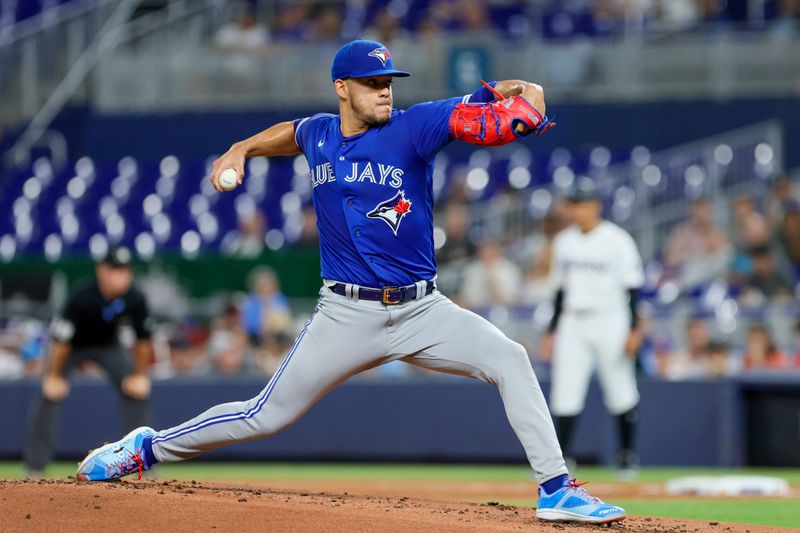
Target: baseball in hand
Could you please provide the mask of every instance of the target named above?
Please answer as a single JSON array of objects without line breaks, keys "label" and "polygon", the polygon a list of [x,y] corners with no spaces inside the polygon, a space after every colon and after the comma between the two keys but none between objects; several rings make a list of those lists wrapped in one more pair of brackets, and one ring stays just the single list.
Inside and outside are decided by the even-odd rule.
[{"label": "baseball in hand", "polygon": [[225,168],[220,174],[218,178],[218,183],[224,190],[228,191],[232,190],[237,187],[238,183],[238,176],[236,170],[232,168]]}]

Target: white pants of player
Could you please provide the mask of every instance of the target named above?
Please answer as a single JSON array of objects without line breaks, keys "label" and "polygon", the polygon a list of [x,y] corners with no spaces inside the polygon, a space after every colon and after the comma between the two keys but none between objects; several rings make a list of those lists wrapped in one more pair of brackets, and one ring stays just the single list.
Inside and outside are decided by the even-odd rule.
[{"label": "white pants of player", "polygon": [[615,312],[577,314],[566,312],[562,315],[556,334],[554,347],[550,404],[554,416],[576,416],[582,412],[593,371],[596,367],[606,407],[614,415],[625,413],[637,405],[639,398],[635,375],[635,362],[624,354],[624,346],[630,331],[630,319],[627,310]]},{"label": "white pants of player", "polygon": [[427,296],[404,304],[389,306],[376,302],[352,299],[334,293],[323,286],[316,311],[296,340],[277,372],[259,395],[247,401],[217,405],[195,418],[178,426],[159,432],[153,439],[153,452],[158,462],[172,462],[188,459],[213,449],[237,442],[270,436],[291,425],[332,388],[356,373],[398,359],[421,367],[468,376],[497,385],[510,423],[521,443],[540,483],[567,472],[562,454],[545,400],[524,348],[506,337],[499,329],[481,317],[458,306],[436,291]]}]

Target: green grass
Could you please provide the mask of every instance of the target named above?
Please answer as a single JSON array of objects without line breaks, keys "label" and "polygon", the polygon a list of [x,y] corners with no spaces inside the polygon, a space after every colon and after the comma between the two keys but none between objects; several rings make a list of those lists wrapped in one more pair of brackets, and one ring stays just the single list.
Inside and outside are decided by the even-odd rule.
[{"label": "green grass", "polygon": [[670,517],[725,522],[731,522],[788,527],[800,527],[800,504],[795,500],[765,499],[707,500],[689,499],[663,500],[657,501],[637,499],[623,500],[613,502],[623,507],[631,514],[640,515]]},{"label": "green grass", "polygon": [[[631,515],[690,519],[706,521],[744,523],[742,524],[800,528],[800,505],[795,499],[773,499],[767,498],[747,499],[741,498],[724,500],[720,499],[674,499],[664,500],[626,499],[613,499],[613,503],[622,507]],[[532,506],[532,501],[511,500],[501,502],[509,505]]]},{"label": "green grass", "polygon": [[[409,479],[493,481],[523,481],[531,479],[530,468],[520,465],[463,465],[323,463],[269,463],[247,462],[238,463],[190,462],[186,463],[159,466],[158,471],[165,477],[207,479],[266,479],[270,478],[319,479]],[[800,486],[800,469],[776,468],[755,468],[737,469],[650,467],[641,470],[637,481],[644,483],[661,483],[676,477],[698,475],[737,475],[741,474],[774,476],[786,479],[791,485]],[[610,468],[581,467],[576,471],[579,479],[595,482],[616,482],[615,472]],[[74,473],[76,463],[59,462],[51,464],[46,473],[52,477],[64,477]],[[0,478],[11,478],[21,476],[24,470],[20,462],[0,462]]]},{"label": "green grass", "polygon": [[[523,466],[509,465],[430,465],[408,464],[336,464],[280,463],[213,463],[195,462],[160,466],[158,472],[163,478],[190,479],[213,481],[265,481],[270,479],[401,480],[482,481],[525,481],[531,478],[529,469]],[[800,502],[793,499],[763,498],[726,500],[722,499],[681,499],[664,500],[630,499],[613,500],[632,514],[791,527],[800,527]],[[679,476],[744,474],[773,476],[785,479],[793,486],[800,486],[800,469],[771,469],[767,468],[727,469],[663,468],[646,468],[641,471],[638,481],[645,483],[661,483]],[[594,482],[615,482],[614,472],[608,469],[583,467],[577,471],[579,478]],[[65,477],[75,472],[75,463],[53,463],[45,473],[51,477]],[[0,478],[16,478],[23,474],[21,463],[0,461]],[[505,501],[502,503],[531,506],[532,499],[524,501]]]},{"label": "green grass", "polygon": [[[490,465],[437,465],[403,464],[305,463],[213,463],[195,462],[158,466],[158,473],[165,478],[214,480],[318,479],[355,480],[386,479],[409,480],[443,480],[500,481],[523,481],[531,479],[530,469],[522,466]],[[75,473],[76,463],[52,463],[44,473],[49,477],[65,477]],[[0,462],[0,478],[13,478],[23,475],[23,468],[20,463],[8,462]]]},{"label": "green grass", "polygon": [[[784,479],[791,485],[800,487],[800,469],[796,468],[690,468],[665,467],[649,467],[641,470],[636,481],[642,483],[663,483],[676,477],[695,476],[750,475],[759,475],[776,477]],[[616,482],[616,474],[614,470],[606,468],[579,467],[576,472],[578,478],[598,482]]]}]

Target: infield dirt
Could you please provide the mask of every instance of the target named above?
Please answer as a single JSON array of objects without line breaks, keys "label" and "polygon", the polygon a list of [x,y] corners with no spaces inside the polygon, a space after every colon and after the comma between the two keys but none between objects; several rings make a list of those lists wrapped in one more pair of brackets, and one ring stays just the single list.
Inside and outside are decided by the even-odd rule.
[{"label": "infield dirt", "polygon": [[494,503],[465,503],[417,499],[397,495],[377,496],[344,492],[323,492],[166,480],[124,481],[108,483],[83,483],[70,480],[0,480],[0,532],[71,532],[92,533],[129,529],[194,533],[219,531],[254,532],[486,532],[527,531],[533,532],[590,531],[694,533],[711,531],[722,533],[756,533],[793,530],[772,527],[644,517],[630,517],[609,527],[538,522],[532,508],[503,505]]}]

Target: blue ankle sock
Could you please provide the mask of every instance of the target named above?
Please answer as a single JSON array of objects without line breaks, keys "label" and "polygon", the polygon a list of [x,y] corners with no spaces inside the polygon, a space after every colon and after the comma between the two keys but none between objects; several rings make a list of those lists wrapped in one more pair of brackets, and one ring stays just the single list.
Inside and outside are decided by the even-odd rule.
[{"label": "blue ankle sock", "polygon": [[546,494],[550,495],[564,486],[568,478],[568,474],[562,474],[544,482],[541,486]]},{"label": "blue ankle sock", "polygon": [[153,453],[152,446],[152,436],[148,436],[143,439],[142,444],[142,448],[144,452],[144,459],[146,464],[148,468],[153,466],[158,462]]}]

